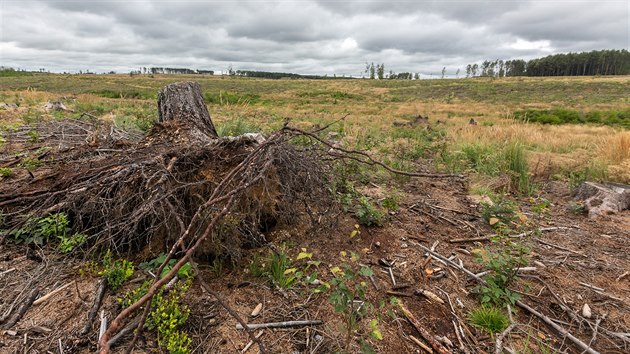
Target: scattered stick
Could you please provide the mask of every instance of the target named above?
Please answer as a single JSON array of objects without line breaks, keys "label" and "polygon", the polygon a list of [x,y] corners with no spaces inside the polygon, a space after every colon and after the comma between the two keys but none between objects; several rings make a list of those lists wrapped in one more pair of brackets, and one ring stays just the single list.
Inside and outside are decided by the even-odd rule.
[{"label": "scattered stick", "polygon": [[[251,339],[247,344],[241,351],[241,353],[244,353],[248,351],[249,349],[254,343]],[[264,333],[263,329],[256,334],[255,338],[260,338]]]},{"label": "scattered stick", "polygon": [[[460,350],[465,351],[463,352],[468,353],[469,352],[463,342],[456,323],[453,319],[452,322],[456,336],[457,339],[460,345]],[[462,334],[463,336],[463,333]]]},{"label": "scattered stick", "polygon": [[547,242],[539,238],[535,238],[533,239],[540,243],[554,248],[562,250],[568,252],[584,257],[589,257],[581,253],[574,250],[570,249],[557,245]]},{"label": "scattered stick", "polygon": [[53,296],[58,293],[65,289],[74,283],[74,281],[71,282],[66,284],[60,287],[41,297],[34,301],[33,304],[35,306],[40,304],[46,301]]},{"label": "scattered stick", "polygon": [[322,325],[324,321],[318,320],[299,320],[295,321],[275,322],[257,324],[248,324],[244,325],[240,323],[236,325],[236,329],[241,330],[245,328],[250,329],[276,328],[282,328],[297,327],[317,325]]},{"label": "scattered stick", "polygon": [[620,281],[627,276],[630,275],[630,271],[626,271],[626,272],[619,276],[616,280],[618,282]]},{"label": "scattered stick", "polygon": [[59,350],[60,354],[64,354],[62,342],[61,338],[59,338],[58,341]]},{"label": "scattered stick", "polygon": [[427,346],[423,343],[417,338],[412,335],[407,336],[416,344],[429,353],[433,353],[433,349]]},{"label": "scattered stick", "polygon": [[396,282],[394,277],[393,272],[391,267],[388,267],[388,271],[390,276],[391,282],[392,280],[392,284],[395,288],[396,285]]},{"label": "scattered stick", "polygon": [[462,238],[457,239],[453,239],[449,240],[449,243],[462,243],[469,242],[486,241],[490,241],[493,236],[486,236],[484,237]]},{"label": "scattered stick", "polygon": [[3,329],[7,330],[14,326],[22,317],[31,306],[35,300],[40,291],[36,288],[31,291],[31,292],[24,302],[20,306],[15,314],[4,324]]},{"label": "scattered stick", "polygon": [[387,293],[386,294],[391,296],[406,297],[412,297],[413,295],[409,293],[400,292],[398,291],[389,290],[385,292]]},{"label": "scattered stick", "polygon": [[572,341],[576,345],[583,350],[583,353],[595,354],[599,354],[599,352],[589,347],[590,346],[574,336],[563,328],[554,322],[548,317],[537,311],[521,301],[517,301],[516,305],[526,310],[537,317],[560,333],[564,336]]},{"label": "scattered stick", "polygon": [[16,270],[16,268],[11,268],[2,272],[0,272],[0,276],[2,276],[6,274],[10,273]]},{"label": "scattered stick", "polygon": [[602,292],[606,291],[605,290],[604,288],[600,288],[590,284],[582,282],[579,282],[579,285],[581,285],[585,287],[590,288],[590,289]]},{"label": "scattered stick", "polygon": [[[520,301],[516,301],[516,305],[526,310],[546,323],[583,350],[585,353],[594,354],[598,354],[600,353],[592,349],[585,343],[554,322],[548,317],[537,311],[526,304],[519,300]],[[471,271],[441,255],[420,244],[416,244],[421,248],[435,257],[464,272],[483,284],[487,283],[483,279],[477,276]]]},{"label": "scattered stick", "polygon": [[445,347],[432,336],[430,332],[424,328],[421,324],[405,306],[402,302],[399,302],[399,307],[403,312],[405,316],[411,323],[425,340],[429,343],[434,350],[441,354],[453,354],[450,350]]},{"label": "scattered stick", "polygon": [[418,289],[417,289],[415,293],[419,295],[422,295],[429,299],[437,302],[440,304],[444,304],[445,302],[438,296],[434,293],[430,291],[420,288]]},{"label": "scattered stick", "polygon": [[95,319],[101,304],[105,291],[107,287],[107,282],[105,278],[102,278],[99,283],[99,285],[95,297],[93,304],[88,314],[88,317],[86,322],[80,333],[81,335],[85,335],[89,332]]}]

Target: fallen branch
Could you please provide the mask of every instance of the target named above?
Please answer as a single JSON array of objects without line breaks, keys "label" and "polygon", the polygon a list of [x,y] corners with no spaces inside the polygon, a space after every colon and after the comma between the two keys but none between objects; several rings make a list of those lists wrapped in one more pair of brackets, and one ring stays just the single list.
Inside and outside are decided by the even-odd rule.
[{"label": "fallen branch", "polygon": [[99,283],[93,304],[88,314],[87,320],[84,326],[80,332],[81,336],[87,334],[90,330],[95,319],[101,304],[105,291],[107,287],[107,282],[105,278],[102,278]]},{"label": "fallen branch", "polygon": [[14,326],[22,317],[31,306],[35,300],[40,291],[36,288],[31,291],[31,292],[24,302],[20,306],[15,314],[4,324],[3,329],[7,330]]},{"label": "fallen branch", "polygon": [[318,320],[298,320],[296,321],[272,322],[268,323],[256,324],[246,324],[244,325],[240,323],[236,325],[236,330],[243,330],[244,328],[251,329],[274,328],[282,328],[297,327],[318,325],[322,325],[324,321]]},{"label": "fallen branch", "polygon": [[416,329],[419,333],[431,346],[434,350],[441,354],[448,354],[453,353],[445,347],[433,337],[429,331],[425,329],[409,310],[405,307],[403,303],[399,300],[399,307],[403,312],[405,316],[411,323]]}]

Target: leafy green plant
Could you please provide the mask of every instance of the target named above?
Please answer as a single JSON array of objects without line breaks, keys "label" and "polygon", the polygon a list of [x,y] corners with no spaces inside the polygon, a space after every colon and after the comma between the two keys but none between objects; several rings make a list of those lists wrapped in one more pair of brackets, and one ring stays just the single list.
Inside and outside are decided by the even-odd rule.
[{"label": "leafy green plant", "polygon": [[503,238],[499,241],[501,245],[497,250],[493,251],[488,248],[478,249],[473,250],[473,254],[477,262],[481,264],[491,272],[484,277],[486,283],[479,285],[476,289],[480,296],[481,304],[493,304],[499,306],[505,303],[514,304],[519,298],[519,294],[510,290],[509,286],[513,284],[516,279],[518,268],[527,265],[530,249],[522,243]]},{"label": "leafy green plant", "polygon": [[384,214],[377,206],[373,205],[369,198],[365,196],[360,196],[357,201],[358,203],[355,208],[355,214],[360,224],[367,226],[382,226],[385,216]]},{"label": "leafy green plant", "polygon": [[496,229],[505,228],[509,228],[518,217],[517,208],[519,207],[513,202],[504,196],[500,195],[492,199],[492,203],[486,203],[484,202],[480,203],[481,211],[481,216],[492,226]]},{"label": "leafy green plant", "polygon": [[105,278],[109,287],[114,291],[115,291],[134,274],[134,267],[132,262],[122,259],[113,260],[110,250],[108,250],[105,255],[102,262],[104,269],[99,274]]},{"label": "leafy green plant", "polygon": [[12,176],[13,172],[13,171],[11,168],[3,167],[1,168],[0,169],[0,177],[6,178],[10,178]]},{"label": "leafy green plant", "polygon": [[496,333],[501,332],[509,326],[509,319],[505,313],[499,308],[492,306],[482,305],[468,314],[468,317],[473,326],[486,331],[492,335]]},{"label": "leafy green plant", "polygon": [[67,234],[70,230],[68,216],[62,212],[60,213],[55,213],[40,219],[31,218],[26,220],[21,227],[9,231],[8,235],[13,239],[15,243],[34,244],[40,246],[45,244],[52,238],[56,238],[63,239],[67,237]]},{"label": "leafy green plant", "polygon": [[38,141],[40,136],[38,132],[36,131],[29,131],[26,133],[29,138],[26,140],[29,142],[34,143]]},{"label": "leafy green plant", "polygon": [[[163,264],[167,257],[166,253],[161,253],[158,257],[146,262],[140,263],[139,268],[148,272],[154,271],[158,269]],[[181,279],[186,279],[190,278],[194,275],[192,265],[188,262],[178,270],[177,276]],[[167,265],[163,269],[159,277],[162,278],[171,271],[173,267],[176,263],[176,259],[170,259]]]},{"label": "leafy green plant", "polygon": [[69,253],[79,246],[83,244],[87,239],[86,234],[76,233],[69,237],[62,236],[58,238],[60,241],[59,246],[59,250],[63,253]]},{"label": "leafy green plant", "polygon": [[187,354],[191,352],[190,344],[192,343],[192,339],[184,332],[178,329],[186,322],[190,313],[190,309],[181,302],[191,284],[191,279],[184,281],[179,281],[167,292],[162,288],[154,297],[152,303],[152,309],[147,318],[147,328],[157,331],[158,345],[166,350],[169,354]]},{"label": "leafy green plant", "polygon": [[43,162],[36,158],[26,158],[24,159],[23,159],[20,165],[28,170],[32,170],[37,168],[43,166]]},{"label": "leafy green plant", "polygon": [[[334,278],[330,280],[330,286],[331,292],[329,298],[329,302],[333,305],[336,312],[342,314],[344,318],[344,325],[346,333],[345,346],[345,352],[347,352],[352,338],[352,334],[357,328],[358,320],[366,314],[371,305],[367,300],[366,293],[368,288],[367,281],[373,274],[373,270],[366,266],[359,265],[357,254],[351,252],[350,263],[344,263],[339,267],[330,268]],[[378,340],[382,339],[382,334],[378,328],[378,321],[374,320],[370,322],[370,328],[369,335]],[[341,252],[342,259],[346,259],[346,252]]]}]

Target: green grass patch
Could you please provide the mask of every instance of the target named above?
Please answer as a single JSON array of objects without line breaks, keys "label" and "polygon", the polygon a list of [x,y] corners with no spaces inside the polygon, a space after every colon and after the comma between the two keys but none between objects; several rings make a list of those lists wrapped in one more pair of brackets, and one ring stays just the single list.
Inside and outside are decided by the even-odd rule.
[{"label": "green grass patch", "polygon": [[583,124],[587,123],[614,126],[619,126],[630,130],[630,109],[610,110],[600,111],[580,112],[575,110],[560,108],[555,109],[543,110],[532,109],[522,110],[514,112],[514,119],[526,122],[554,125],[569,124]]}]

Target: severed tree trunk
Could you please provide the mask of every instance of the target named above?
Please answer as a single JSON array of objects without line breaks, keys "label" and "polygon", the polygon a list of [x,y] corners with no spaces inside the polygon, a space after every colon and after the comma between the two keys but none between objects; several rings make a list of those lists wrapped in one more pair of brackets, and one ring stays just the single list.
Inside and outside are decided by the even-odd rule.
[{"label": "severed tree trunk", "polygon": [[219,137],[218,136],[206,106],[198,83],[189,81],[170,84],[161,89],[158,94],[158,105],[159,117],[158,122],[163,123],[171,121],[178,121],[186,125],[188,129],[188,133],[192,136],[202,140]]},{"label": "severed tree trunk", "polygon": [[630,208],[630,186],[616,183],[608,183],[604,184],[591,182],[585,182],[579,186],[574,195],[575,199],[582,201],[587,209],[590,217],[594,218],[600,215],[613,214]]}]

